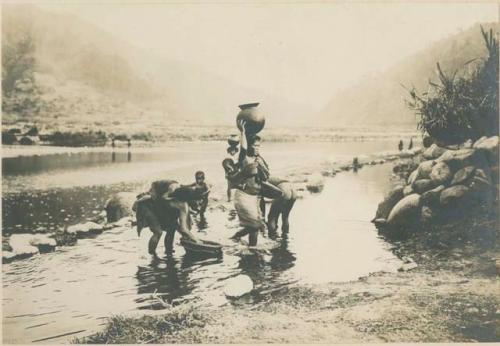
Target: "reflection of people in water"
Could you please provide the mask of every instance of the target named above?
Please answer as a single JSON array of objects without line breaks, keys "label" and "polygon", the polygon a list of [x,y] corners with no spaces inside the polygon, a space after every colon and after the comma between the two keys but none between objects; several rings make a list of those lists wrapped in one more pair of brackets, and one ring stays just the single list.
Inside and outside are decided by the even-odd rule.
[{"label": "reflection of people in water", "polygon": [[197,190],[201,196],[201,198],[197,200],[190,201],[189,205],[192,211],[200,215],[200,220],[203,224],[206,221],[205,216],[205,212],[207,208],[208,204],[208,198],[210,191],[211,185],[205,182],[205,173],[202,171],[197,171],[195,174],[195,182],[189,186],[192,188]]},{"label": "reflection of people in water", "polygon": [[168,257],[165,259],[161,259],[155,256],[152,259],[150,264],[146,266],[138,266],[136,274],[136,278],[139,282],[138,286],[138,294],[151,294],[156,293],[160,294],[162,299],[166,298],[168,303],[172,303],[172,300],[186,295],[190,293],[192,289],[191,285],[188,285],[189,276],[187,271],[183,270],[179,266],[178,260],[173,257]]},{"label": "reflection of people in water", "polygon": [[173,254],[173,243],[176,229],[183,236],[195,242],[199,242],[195,236],[190,232],[191,226],[188,203],[194,200],[200,199],[202,196],[199,191],[188,186],[182,186],[174,180],[160,180],[152,183],[150,190],[139,195],[134,207],[136,213],[138,234],[140,235],[142,228],[148,227],[153,233],[149,241],[149,253],[155,256],[157,246],[163,231],[167,231],[164,241],[166,254]]}]

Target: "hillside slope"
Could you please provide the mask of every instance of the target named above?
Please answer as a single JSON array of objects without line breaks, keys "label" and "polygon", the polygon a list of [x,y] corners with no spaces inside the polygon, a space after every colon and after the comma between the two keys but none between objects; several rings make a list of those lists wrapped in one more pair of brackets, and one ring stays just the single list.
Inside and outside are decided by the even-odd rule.
[{"label": "hillside slope", "polygon": [[[306,107],[283,99],[278,93],[273,95],[237,83],[237,70],[234,81],[221,77],[201,68],[160,56],[151,55],[72,15],[51,13],[30,5],[5,5],[2,12],[2,25],[3,71],[14,71],[11,75],[2,74],[4,98],[4,124],[21,120],[61,126],[69,124],[86,124],[123,122],[123,117],[147,125],[184,122],[202,124],[233,124],[238,104],[257,101],[271,114],[286,118],[290,111],[301,114],[306,114]],[[20,48],[26,41],[31,48],[22,52],[24,59],[19,59]],[[20,66],[22,61],[29,61],[25,66]]]},{"label": "hillside slope", "polygon": [[[414,125],[416,121],[415,116],[406,106],[404,102],[408,94],[404,87],[410,88],[414,86],[421,91],[426,91],[429,80],[436,80],[436,63],[439,62],[445,71],[453,72],[464,68],[464,64],[473,59],[477,62],[486,55],[486,51],[480,31],[479,23],[467,30],[437,42],[428,48],[414,55],[407,57],[398,64],[384,72],[361,81],[355,85],[336,94],[318,116],[318,121],[342,126],[349,125]],[[499,24],[482,24],[486,29],[493,28],[498,32]]]}]

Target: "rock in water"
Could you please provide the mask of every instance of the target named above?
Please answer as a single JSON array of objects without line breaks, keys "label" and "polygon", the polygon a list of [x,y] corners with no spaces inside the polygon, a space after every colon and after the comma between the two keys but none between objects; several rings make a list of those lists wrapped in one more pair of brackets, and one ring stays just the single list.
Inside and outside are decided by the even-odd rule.
[{"label": "rock in water", "polygon": [[475,170],[475,166],[466,166],[456,172],[451,182],[451,185],[455,185],[462,184],[471,177]]},{"label": "rock in water", "polygon": [[322,191],[324,187],[324,178],[320,175],[322,174],[312,174],[309,178],[306,184],[306,187],[309,192],[314,193],[318,193]]},{"label": "rock in water", "polygon": [[444,162],[438,162],[432,169],[429,176],[432,181],[437,185],[434,186],[441,184],[445,184],[451,180],[453,176],[450,167]]},{"label": "rock in water", "polygon": [[420,201],[421,197],[417,194],[412,194],[405,197],[397,203],[389,215],[387,222],[390,226],[401,226],[415,224],[415,221],[419,219],[420,213]]},{"label": "rock in water", "polygon": [[127,216],[132,216],[132,207],[136,199],[135,193],[120,192],[115,195],[106,201],[104,209],[105,209],[108,223],[115,222]]},{"label": "rock in water", "polygon": [[253,289],[253,281],[246,275],[239,275],[235,277],[228,280],[227,281],[224,288],[224,292],[227,297],[235,298],[240,297],[252,291]]},{"label": "rock in water", "polygon": [[397,186],[391,190],[385,197],[383,201],[379,203],[375,218],[376,219],[387,219],[390,212],[397,202],[403,198],[403,192],[404,186]]}]

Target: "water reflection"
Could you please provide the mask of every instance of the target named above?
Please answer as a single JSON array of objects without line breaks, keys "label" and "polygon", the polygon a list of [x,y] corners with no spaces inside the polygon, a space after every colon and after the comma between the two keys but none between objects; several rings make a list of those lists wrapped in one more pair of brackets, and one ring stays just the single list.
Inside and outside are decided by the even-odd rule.
[{"label": "water reflection", "polygon": [[140,306],[139,309],[150,309],[154,310],[166,308],[165,303],[174,305],[191,295],[197,287],[196,282],[190,275],[198,268],[222,263],[222,258],[215,258],[201,255],[197,256],[184,254],[182,257],[178,258],[171,256],[161,258],[154,256],[149,264],[145,266],[138,266],[135,277],[137,280],[137,293],[140,298],[136,299],[136,303],[149,303]]}]

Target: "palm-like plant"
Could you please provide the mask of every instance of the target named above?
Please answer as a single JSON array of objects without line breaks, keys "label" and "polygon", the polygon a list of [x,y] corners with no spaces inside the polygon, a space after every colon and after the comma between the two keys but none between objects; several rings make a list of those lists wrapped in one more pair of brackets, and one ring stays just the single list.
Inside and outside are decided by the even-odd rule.
[{"label": "palm-like plant", "polygon": [[[498,135],[498,40],[491,29],[488,33],[481,27],[481,31],[488,53],[487,57],[482,64],[476,65],[471,72],[458,74],[458,70],[448,74],[444,72],[439,63],[437,63],[437,74],[439,79],[438,83],[429,82],[429,91],[419,94],[414,88],[409,91],[410,98],[407,102],[408,106],[415,111],[419,118],[418,129],[426,132],[443,144],[454,144],[459,143],[469,138],[476,139],[484,135]],[[475,59],[464,64],[469,66]]]}]

